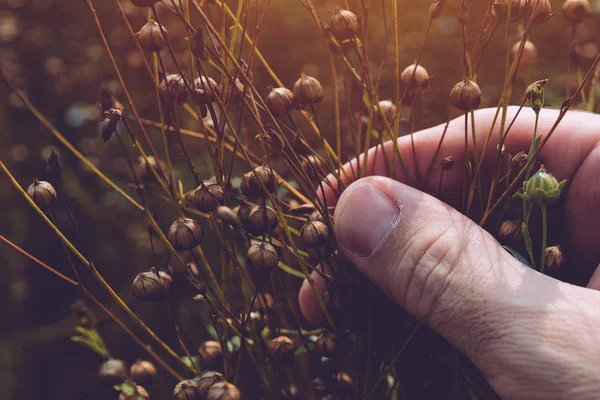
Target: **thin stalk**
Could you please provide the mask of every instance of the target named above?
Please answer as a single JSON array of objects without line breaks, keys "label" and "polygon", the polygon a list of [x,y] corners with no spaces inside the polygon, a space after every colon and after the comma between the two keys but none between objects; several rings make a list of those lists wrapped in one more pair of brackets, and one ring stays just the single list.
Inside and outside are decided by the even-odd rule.
[{"label": "thin stalk", "polygon": [[547,205],[541,205],[542,221],[542,237],[541,258],[540,271],[543,275],[545,269],[546,259],[547,234]]}]

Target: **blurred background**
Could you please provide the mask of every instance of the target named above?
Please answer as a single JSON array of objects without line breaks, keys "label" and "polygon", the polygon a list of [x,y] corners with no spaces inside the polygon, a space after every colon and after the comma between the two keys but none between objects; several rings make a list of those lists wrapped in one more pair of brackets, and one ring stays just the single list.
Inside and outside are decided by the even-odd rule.
[{"label": "blurred background", "polygon": [[[0,0],[0,62],[17,85],[68,140],[133,197],[128,168],[116,140],[103,144],[99,137],[100,113],[96,105],[102,83],[113,89],[122,102],[124,98],[84,0]],[[106,399],[113,395],[99,390],[96,373],[100,357],[69,339],[76,323],[69,306],[81,296],[79,292],[5,245],[0,243],[0,399]],[[134,275],[152,264],[144,219],[61,146],[4,84],[0,83],[0,157],[24,188],[43,174],[44,162],[53,147],[59,153],[63,169],[63,191],[85,240],[84,253],[96,262],[105,278],[127,301],[131,299],[130,288]],[[317,108],[324,131],[333,133],[332,81],[327,44],[307,11],[295,0],[274,0],[267,13],[258,46],[285,85],[291,87],[302,71],[319,79],[325,88],[325,99]],[[431,89],[419,98],[417,108],[419,129],[443,123],[447,115],[449,90],[463,75],[461,32],[456,19],[459,0],[449,0],[442,16],[433,23],[430,40],[421,61],[433,77]],[[539,51],[536,63],[524,69],[515,86],[513,102],[518,102],[525,86],[537,79],[550,78],[546,101],[555,107],[564,100],[568,62],[571,45],[570,27],[560,11],[562,1],[552,1],[556,15],[546,24],[534,28],[531,39]],[[6,175],[0,174],[0,233],[68,276],[71,272],[59,241],[7,181]],[[96,9],[141,116],[151,120],[159,120],[154,91],[130,36],[119,16],[114,1],[95,1]],[[371,0],[369,48],[373,70],[377,71],[383,59],[385,67],[381,78],[380,99],[393,97],[393,37],[386,38],[385,29],[392,33],[391,0]],[[400,67],[411,65],[422,43],[428,19],[429,0],[400,0]],[[495,105],[502,88],[505,54],[503,26],[488,47],[478,80],[483,90],[483,107]],[[98,310],[99,328],[109,348],[130,363],[143,356],[139,348]],[[584,71],[597,54],[600,43],[600,17],[594,14],[576,32]],[[169,344],[177,341],[152,305],[131,302],[132,308]],[[160,12],[175,50],[186,50],[186,30],[162,8]],[[470,46],[482,24],[487,1],[470,0]],[[160,371],[151,391],[152,398],[169,398],[174,382]],[[135,31],[145,23],[145,12],[125,0],[121,3]],[[255,86],[265,95],[273,83],[263,67],[255,63],[253,69]],[[327,22],[336,5],[343,6],[343,1],[313,0],[320,19]],[[202,144],[189,142],[196,163],[208,179],[209,160],[202,156]],[[83,280],[121,318],[127,319],[88,276]],[[68,237],[76,238],[65,213],[58,209],[56,217]],[[183,164],[175,167],[185,186],[193,183]],[[511,25],[512,42],[518,38],[518,26]],[[344,140],[344,152],[350,154],[353,142]],[[159,222],[167,227],[171,217],[159,215]],[[183,126],[194,130],[194,121],[182,120]],[[600,12],[600,1],[593,1],[596,12]],[[187,68],[187,58],[181,57],[182,67]],[[253,1],[261,10],[265,1]],[[344,80],[340,64],[338,82]],[[149,130],[154,139],[158,131]]]}]

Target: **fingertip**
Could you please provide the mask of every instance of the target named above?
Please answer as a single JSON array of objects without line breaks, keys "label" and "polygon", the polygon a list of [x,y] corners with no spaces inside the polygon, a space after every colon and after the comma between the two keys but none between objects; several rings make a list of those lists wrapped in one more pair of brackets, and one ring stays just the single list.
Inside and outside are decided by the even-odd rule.
[{"label": "fingertip", "polygon": [[[321,324],[324,316],[313,289],[307,280],[304,280],[299,292],[299,306],[302,314],[309,323],[316,326]],[[327,291],[327,287],[323,278],[318,272],[312,272],[311,277],[315,288],[321,297],[323,297]]]}]

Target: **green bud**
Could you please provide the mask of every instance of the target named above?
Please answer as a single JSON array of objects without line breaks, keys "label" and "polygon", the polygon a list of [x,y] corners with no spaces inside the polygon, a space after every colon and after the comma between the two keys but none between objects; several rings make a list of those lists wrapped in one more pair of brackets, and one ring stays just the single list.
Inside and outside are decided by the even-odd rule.
[{"label": "green bud", "polygon": [[544,88],[549,81],[545,78],[544,80],[540,80],[533,83],[528,87],[526,91],[526,95],[530,103],[531,107],[536,114],[540,111],[544,104]]},{"label": "green bud", "polygon": [[541,166],[539,171],[530,178],[524,185],[524,197],[528,200],[539,206],[544,206],[557,202],[564,187],[566,180],[559,183],[556,178]]}]

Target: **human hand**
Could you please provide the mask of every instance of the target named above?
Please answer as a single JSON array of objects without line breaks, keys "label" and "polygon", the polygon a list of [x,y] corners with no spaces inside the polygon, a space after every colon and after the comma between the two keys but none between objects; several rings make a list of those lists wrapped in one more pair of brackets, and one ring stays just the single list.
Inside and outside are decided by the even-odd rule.
[{"label": "human hand", "polygon": [[[414,317],[427,324],[469,357],[487,378],[496,392],[503,398],[586,399],[598,398],[600,390],[600,266],[585,288],[570,285],[541,274],[525,266],[508,254],[493,237],[467,217],[432,196],[401,183],[406,178],[398,166],[396,180],[373,176],[351,183],[338,200],[332,190],[326,194],[329,204],[337,202],[334,218],[336,235],[343,255],[363,274]],[[569,111],[538,157],[559,180],[569,179],[569,187],[565,194],[564,227],[578,268],[598,267],[600,257],[600,116]],[[456,167],[444,174],[444,191],[462,191],[464,155],[464,121],[460,118],[450,124],[439,158],[451,155],[456,158]],[[522,111],[506,142],[506,155],[529,149],[535,116],[527,109]],[[414,137],[419,171],[426,171],[439,140],[443,125],[417,133]],[[299,294],[302,312],[308,320],[317,323],[321,318],[320,309],[309,286],[305,282]],[[496,110],[487,109],[476,112],[478,144],[484,143]],[[543,109],[540,114],[539,133],[546,134],[558,116],[558,111]],[[409,137],[401,137],[398,142],[410,172],[414,176]],[[383,157],[370,158],[369,175],[386,174]],[[498,134],[497,129],[489,146],[488,158],[494,163]],[[312,274],[318,290],[324,292],[327,287],[319,274]],[[439,173],[435,168],[429,181],[438,183]],[[516,111],[516,107],[510,107],[508,115],[509,122]],[[384,151],[391,155],[392,145],[388,142]]]}]

